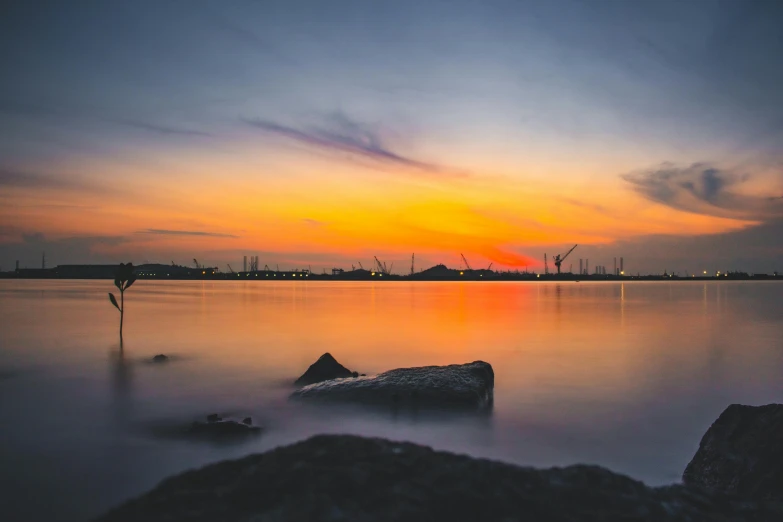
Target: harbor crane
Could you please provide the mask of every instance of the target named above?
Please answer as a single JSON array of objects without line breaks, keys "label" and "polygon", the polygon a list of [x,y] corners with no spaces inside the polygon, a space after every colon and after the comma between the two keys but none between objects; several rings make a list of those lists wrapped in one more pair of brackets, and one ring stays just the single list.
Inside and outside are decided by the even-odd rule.
[{"label": "harbor crane", "polygon": [[493,266],[493,262],[491,262],[487,268],[486,271],[491,271],[491,267]]},{"label": "harbor crane", "polygon": [[[377,257],[378,256],[374,256],[378,269],[378,271],[382,273],[384,275],[389,275],[390,271],[386,266],[384,262],[383,264]],[[393,268],[393,263],[392,266]]]},{"label": "harbor crane", "polygon": [[361,270],[364,270],[362,265],[360,261],[358,261],[359,266]]},{"label": "harbor crane", "polygon": [[562,255],[557,254],[554,258],[554,263],[557,269],[557,274],[561,274],[561,264],[568,256],[578,245],[576,243],[569,251]]},{"label": "harbor crane", "polygon": [[472,271],[472,269],[469,264],[467,260],[463,254],[460,254],[465,265],[467,270],[470,271]]},{"label": "harbor crane", "polygon": [[230,265],[231,264],[227,264],[227,266],[231,274],[235,274],[235,272]]},{"label": "harbor crane", "polygon": [[193,261],[195,263],[195,267],[198,269],[200,269],[202,268],[198,262],[197,259],[194,258]]}]

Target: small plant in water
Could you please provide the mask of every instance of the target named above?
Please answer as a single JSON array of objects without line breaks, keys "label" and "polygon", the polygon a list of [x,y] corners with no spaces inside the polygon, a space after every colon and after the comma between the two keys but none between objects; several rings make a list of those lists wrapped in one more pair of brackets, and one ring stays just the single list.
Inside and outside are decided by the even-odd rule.
[{"label": "small plant in water", "polygon": [[115,285],[120,291],[121,296],[119,305],[113,293],[109,293],[110,302],[120,311],[120,340],[122,344],[124,312],[124,292],[136,281],[136,277],[134,276],[132,263],[125,264],[121,263],[115,276]]}]

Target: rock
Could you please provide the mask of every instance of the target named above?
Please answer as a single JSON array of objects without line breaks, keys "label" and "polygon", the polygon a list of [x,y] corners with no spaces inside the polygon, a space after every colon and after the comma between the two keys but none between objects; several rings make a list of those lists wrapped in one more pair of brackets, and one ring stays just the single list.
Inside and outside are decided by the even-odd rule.
[{"label": "rock", "polygon": [[398,406],[407,405],[418,407],[458,407],[483,408],[491,406],[494,386],[494,375],[491,365],[482,361],[476,361],[468,364],[395,369],[374,376],[326,381],[306,386],[294,392],[291,397],[302,399],[324,399]]},{"label": "rock", "polygon": [[348,378],[354,376],[352,372],[336,361],[330,353],[325,353],[314,363],[310,366],[304,374],[295,381],[295,385],[307,385],[324,381],[341,378]]},{"label": "rock", "polygon": [[205,436],[217,438],[223,438],[256,434],[260,434],[261,430],[259,426],[252,426],[252,420],[249,416],[241,422],[230,419],[222,419],[216,414],[212,414],[207,417],[207,422],[201,422],[197,421],[193,423],[187,432],[190,435]]},{"label": "rock", "polygon": [[163,354],[159,354],[155,356],[154,356],[152,360],[157,363],[166,362],[169,360],[169,357]]},{"label": "rock", "polygon": [[713,490],[755,499],[770,499],[783,500],[783,404],[771,404],[757,407],[732,404],[725,410],[706,432],[695,455],[684,471],[683,483],[697,485]]},{"label": "rock", "polygon": [[499,521],[659,522],[690,521],[710,522],[783,521],[782,505],[745,502],[682,485],[653,488],[600,467],[580,465],[540,470],[440,452],[419,445],[345,435],[321,435],[296,444],[240,459],[218,463],[164,480],[154,490],[105,514],[98,522],[224,521],[228,522],[332,521]]}]

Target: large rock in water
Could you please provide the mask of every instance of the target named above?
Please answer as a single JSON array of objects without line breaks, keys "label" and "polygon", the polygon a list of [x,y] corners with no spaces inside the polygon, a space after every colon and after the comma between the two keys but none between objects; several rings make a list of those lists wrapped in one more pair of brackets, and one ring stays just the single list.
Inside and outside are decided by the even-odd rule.
[{"label": "large rock in water", "polygon": [[477,361],[467,364],[443,366],[434,366],[394,369],[375,376],[365,376],[352,379],[343,379],[326,381],[304,387],[292,394],[293,398],[308,399],[324,399],[375,404],[404,405],[427,407],[461,407],[480,408],[489,406],[492,402],[494,383],[494,373],[490,364],[482,361]]},{"label": "large rock in water", "polygon": [[783,405],[773,404],[757,407],[734,404],[729,406],[712,425],[701,440],[700,447],[683,474],[683,481],[687,484],[697,485],[714,490],[757,499],[774,499],[783,500]]},{"label": "large rock in water", "polygon": [[150,492],[100,517],[99,522],[148,522],[179,521],[191,522],[372,521],[484,521],[640,522],[783,521],[783,507],[740,501],[681,485],[655,488],[599,467],[582,465],[539,470],[440,452],[419,445],[350,436],[318,436],[296,444],[238,460],[214,464],[167,479]]},{"label": "large rock in water", "polygon": [[336,361],[330,353],[324,353],[317,361],[310,366],[304,374],[295,381],[295,385],[307,385],[333,379],[353,377],[359,375],[349,370]]}]

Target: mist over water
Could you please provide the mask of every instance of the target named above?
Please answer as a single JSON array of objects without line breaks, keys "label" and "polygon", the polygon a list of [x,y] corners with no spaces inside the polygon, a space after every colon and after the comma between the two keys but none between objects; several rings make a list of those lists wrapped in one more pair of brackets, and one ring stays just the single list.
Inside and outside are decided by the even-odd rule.
[{"label": "mist over water", "polygon": [[[654,485],[677,482],[708,426],[729,403],[764,404],[783,400],[783,283],[767,282],[501,283],[165,282],[139,281],[127,292],[123,352],[119,350],[118,315],[107,299],[111,281],[7,281],[0,282],[0,512],[5,520],[83,520],[148,489],[168,475],[216,461],[261,451],[320,433],[351,433],[409,440],[452,451],[540,467],[578,463],[599,464]],[[439,414],[313,406],[288,402],[293,380],[327,350],[349,369],[371,374],[398,367],[488,361],[496,373],[494,408],[490,415]],[[240,443],[219,445],[170,437],[171,431],[213,412],[251,417],[266,429],[261,436]],[[167,364],[151,364],[151,358],[160,352],[172,357]]]}]

